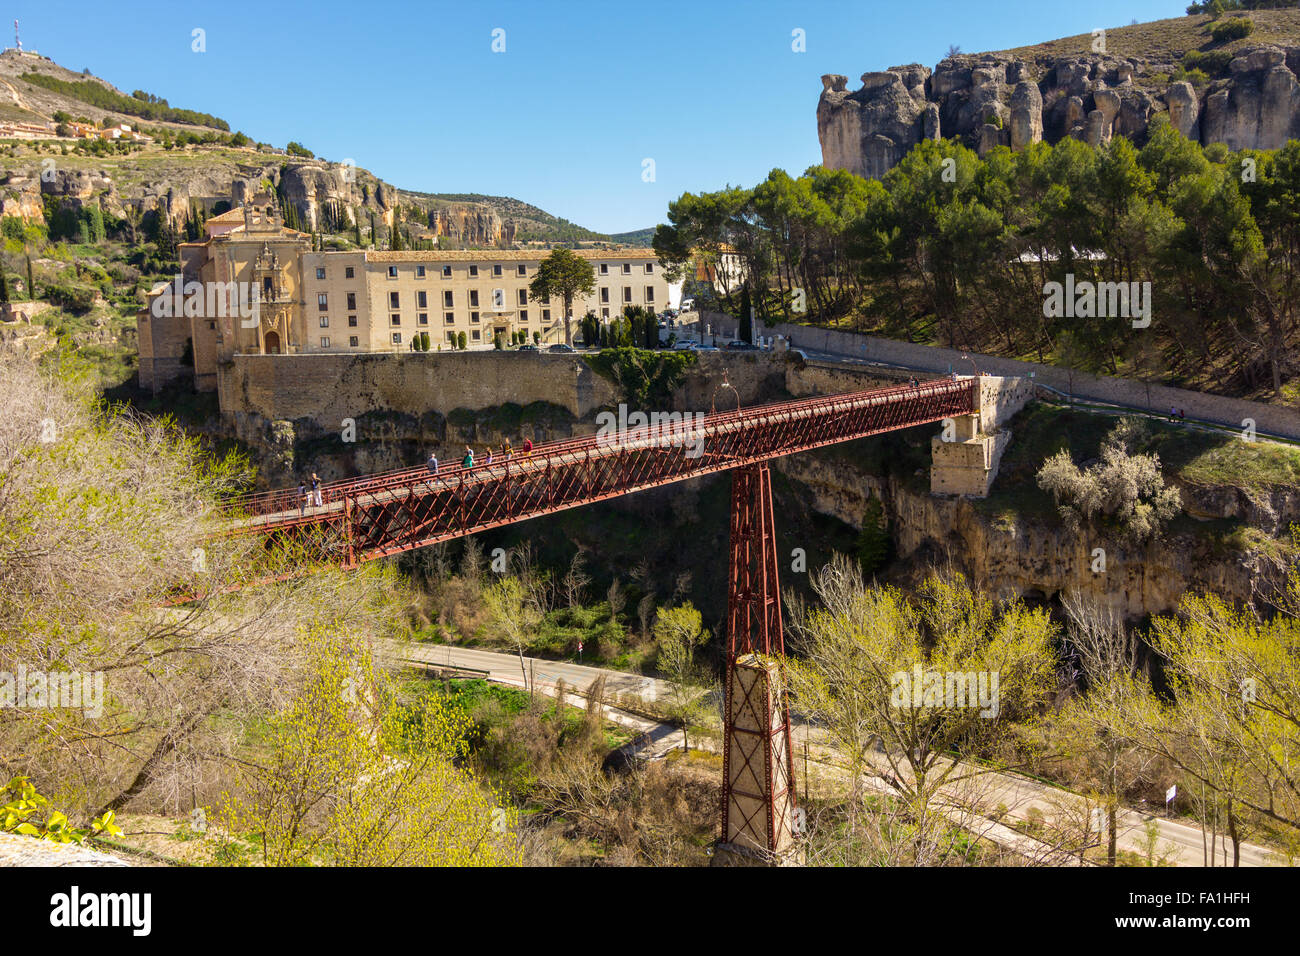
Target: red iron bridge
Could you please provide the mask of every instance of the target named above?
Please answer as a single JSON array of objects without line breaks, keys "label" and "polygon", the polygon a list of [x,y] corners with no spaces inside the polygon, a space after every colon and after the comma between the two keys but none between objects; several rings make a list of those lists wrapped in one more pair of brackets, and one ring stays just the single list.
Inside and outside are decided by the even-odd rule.
[{"label": "red iron bridge", "polygon": [[617,432],[543,444],[510,459],[441,469],[411,468],[321,485],[321,504],[308,503],[296,489],[254,494],[228,502],[229,533],[310,540],[329,559],[348,567],[496,527],[712,473],[734,469],[731,498],[723,781],[719,851],[764,863],[780,860],[795,847],[798,834],[789,711],[780,670],[785,649],[769,462],[781,456],[973,413],[978,407],[978,378],[955,378],[806,399],[661,420]]},{"label": "red iron bridge", "polygon": [[254,493],[225,502],[230,533],[275,537],[318,535],[326,557],[347,567],[528,519],[712,473],[758,465],[789,454],[968,414],[976,410],[976,378],[963,377],[761,405],[653,423],[607,435],[596,435],[535,445],[531,452],[468,467],[443,466],[433,475],[425,465],[321,484],[321,505],[291,489]]}]

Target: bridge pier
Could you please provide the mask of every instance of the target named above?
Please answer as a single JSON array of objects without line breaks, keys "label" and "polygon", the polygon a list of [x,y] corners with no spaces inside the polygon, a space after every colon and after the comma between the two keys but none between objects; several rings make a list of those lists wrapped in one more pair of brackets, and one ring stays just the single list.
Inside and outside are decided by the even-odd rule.
[{"label": "bridge pier", "polygon": [[781,605],[769,468],[766,463],[733,470],[729,561],[728,640],[724,732],[724,769],[721,837],[714,854],[713,865],[772,865],[794,859],[797,831],[791,733],[782,669],[784,654]]},{"label": "bridge pier", "polygon": [[1011,432],[1002,426],[1032,398],[1033,384],[1031,380],[980,375],[975,378],[975,404],[972,412],[955,416],[944,421],[941,433],[932,439],[931,493],[986,498],[997,474],[1001,457],[1011,439]]}]

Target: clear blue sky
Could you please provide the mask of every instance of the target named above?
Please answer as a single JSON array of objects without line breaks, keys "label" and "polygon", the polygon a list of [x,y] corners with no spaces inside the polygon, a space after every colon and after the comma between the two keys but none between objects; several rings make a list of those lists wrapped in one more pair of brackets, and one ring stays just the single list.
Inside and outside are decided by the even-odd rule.
[{"label": "clear blue sky", "polygon": [[[668,201],[684,192],[754,184],[775,166],[796,173],[821,160],[814,117],[823,73],[845,73],[854,89],[861,73],[911,61],[933,66],[954,42],[966,52],[1005,48],[1182,14],[1187,0],[1094,0],[1090,3],[909,0],[840,2],[755,0],[447,3],[338,0],[190,5],[170,0],[131,3],[26,1],[6,6],[5,19],[20,18],[23,43],[75,71],[86,67],[127,92],[142,88],[178,106],[213,113],[257,139],[279,146],[296,139],[331,161],[349,158],[399,187],[432,192],[471,192],[514,196],[590,228],[613,233],[663,222]],[[194,28],[206,30],[206,53],[191,52]],[[792,52],[792,30],[804,30],[807,52]],[[491,51],[493,29],[505,30],[505,53]],[[641,178],[645,158],[655,161],[655,182]]]}]

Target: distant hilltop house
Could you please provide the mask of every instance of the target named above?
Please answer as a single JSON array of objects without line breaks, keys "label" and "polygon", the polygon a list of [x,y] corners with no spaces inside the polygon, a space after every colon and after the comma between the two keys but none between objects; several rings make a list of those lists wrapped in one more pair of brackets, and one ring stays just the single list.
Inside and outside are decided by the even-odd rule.
[{"label": "distant hilltop house", "polygon": [[74,138],[99,139],[114,141],[124,139],[134,142],[148,143],[153,141],[152,137],[134,130],[131,125],[123,123],[107,127],[98,127],[92,124],[71,122],[66,124]]},{"label": "distant hilltop house", "polygon": [[[140,386],[157,391],[170,382],[192,374],[197,391],[217,390],[219,365],[236,355],[325,353],[408,352],[414,336],[427,332],[433,347],[453,347],[463,334],[467,349],[491,349],[498,335],[508,342],[516,332],[547,345],[564,341],[563,306],[548,299],[533,302],[529,288],[546,250],[313,251],[309,234],[285,227],[275,198],[263,192],[238,208],[205,220],[205,239],[178,245],[182,273],[171,283],[152,289],[138,314]],[[621,314],[624,306],[642,306],[658,312],[680,299],[681,283],[669,283],[653,249],[579,250],[575,254],[593,263],[595,293],[572,303],[575,321],[590,311],[606,320]]]}]

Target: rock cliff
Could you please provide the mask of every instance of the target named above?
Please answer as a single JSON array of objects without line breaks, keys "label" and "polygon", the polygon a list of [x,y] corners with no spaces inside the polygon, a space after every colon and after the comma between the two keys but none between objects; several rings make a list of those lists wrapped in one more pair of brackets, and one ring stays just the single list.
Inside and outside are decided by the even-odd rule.
[{"label": "rock cliff", "polygon": [[824,165],[878,179],[921,139],[954,138],[982,154],[999,145],[1019,149],[1035,141],[1055,142],[1070,135],[1095,146],[1121,134],[1141,144],[1153,119],[1163,113],[1184,134],[1205,144],[1220,142],[1232,148],[1275,149],[1300,136],[1300,47],[1265,44],[1237,49],[1222,69],[1199,90],[1186,80],[1170,82],[1180,63],[1168,57],[1115,56],[1102,53],[1024,57],[1003,53],[949,56],[932,70],[916,63],[863,74],[860,88],[850,92],[845,75],[826,74],[816,114]]}]

